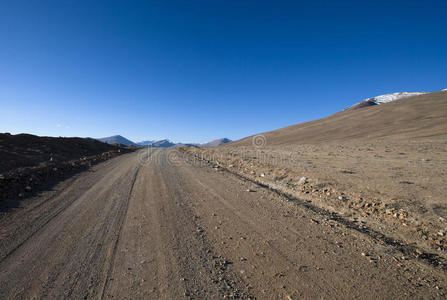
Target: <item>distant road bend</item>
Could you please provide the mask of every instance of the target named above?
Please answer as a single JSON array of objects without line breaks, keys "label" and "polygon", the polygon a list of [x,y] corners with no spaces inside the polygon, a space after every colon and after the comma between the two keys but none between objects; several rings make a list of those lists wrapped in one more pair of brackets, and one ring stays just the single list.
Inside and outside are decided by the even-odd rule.
[{"label": "distant road bend", "polygon": [[23,208],[3,214],[0,218],[0,299],[56,298],[121,299],[200,299],[247,298],[268,299],[334,298],[379,298],[438,297],[439,287],[446,282],[435,282],[442,272],[416,261],[408,261],[404,268],[397,267],[394,250],[370,238],[287,201],[274,193],[223,171],[181,160],[172,161],[169,150],[143,150],[106,161],[57,185],[53,190],[23,202]]}]

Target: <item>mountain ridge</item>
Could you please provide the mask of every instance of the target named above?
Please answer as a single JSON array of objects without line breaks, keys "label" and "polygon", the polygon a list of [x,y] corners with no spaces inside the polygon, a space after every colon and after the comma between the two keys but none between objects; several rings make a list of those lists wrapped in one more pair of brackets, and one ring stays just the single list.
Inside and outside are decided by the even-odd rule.
[{"label": "mountain ridge", "polygon": [[137,144],[130,140],[120,135],[115,135],[111,136],[102,138],[97,138],[96,140],[109,144],[121,144],[127,146],[137,146]]},{"label": "mountain ridge", "polygon": [[232,142],[233,141],[227,138],[219,138],[221,139],[217,139],[210,142],[205,143],[200,145],[202,147],[215,147]]},{"label": "mountain ridge", "polygon": [[225,144],[231,142],[231,140],[227,138],[222,138],[214,140],[213,141],[201,144],[199,143],[186,143],[178,142],[180,143],[173,142],[168,139],[156,140],[146,140],[136,143],[120,135],[113,135],[113,136],[102,138],[94,139],[108,144],[113,144],[118,143],[127,146],[132,146],[160,148],[165,148],[187,146],[214,147]]}]

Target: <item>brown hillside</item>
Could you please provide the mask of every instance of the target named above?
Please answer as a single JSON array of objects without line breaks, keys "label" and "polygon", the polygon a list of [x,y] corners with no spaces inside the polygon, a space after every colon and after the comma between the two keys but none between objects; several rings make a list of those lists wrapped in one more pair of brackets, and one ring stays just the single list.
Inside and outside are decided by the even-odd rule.
[{"label": "brown hillside", "polygon": [[[447,136],[447,92],[443,91],[399,100],[385,104],[366,107],[360,109],[340,112],[326,118],[287,127],[262,134],[266,137],[268,145],[278,145],[328,142],[333,141],[346,141],[356,139],[396,138],[400,139],[430,137],[438,138]],[[249,137],[230,144],[232,146],[250,146],[253,138]]]}]

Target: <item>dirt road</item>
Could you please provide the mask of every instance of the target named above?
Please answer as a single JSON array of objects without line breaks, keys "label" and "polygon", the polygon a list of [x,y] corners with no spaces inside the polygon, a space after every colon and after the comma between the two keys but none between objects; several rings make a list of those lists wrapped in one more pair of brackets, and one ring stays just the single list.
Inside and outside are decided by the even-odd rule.
[{"label": "dirt road", "polygon": [[442,298],[447,286],[445,271],[420,260],[406,257],[398,250],[371,237],[285,199],[271,191],[227,173],[200,163],[178,159],[176,150],[145,150],[114,158],[57,185],[53,190],[27,200],[16,210],[2,214],[0,218],[0,299],[42,298],[191,299],[251,298],[266,299],[337,298]]}]

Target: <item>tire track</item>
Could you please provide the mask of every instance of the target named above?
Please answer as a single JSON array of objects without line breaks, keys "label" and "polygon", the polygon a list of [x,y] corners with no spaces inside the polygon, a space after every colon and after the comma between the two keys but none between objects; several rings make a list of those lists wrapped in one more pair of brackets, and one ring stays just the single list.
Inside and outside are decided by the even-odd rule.
[{"label": "tire track", "polygon": [[130,199],[132,195],[133,189],[141,167],[138,166],[132,178],[131,188],[130,188],[128,196],[123,204],[122,214],[119,217],[120,221],[119,222],[119,228],[116,239],[114,243],[109,263],[107,270],[105,279],[100,298],[104,300],[105,292],[110,280],[110,276],[113,271],[113,267],[119,242],[121,237],[123,226],[128,211]]}]

